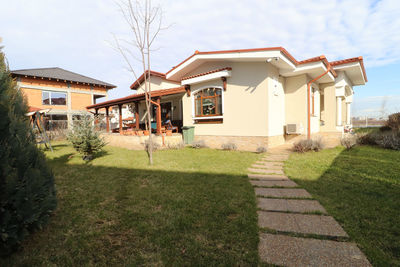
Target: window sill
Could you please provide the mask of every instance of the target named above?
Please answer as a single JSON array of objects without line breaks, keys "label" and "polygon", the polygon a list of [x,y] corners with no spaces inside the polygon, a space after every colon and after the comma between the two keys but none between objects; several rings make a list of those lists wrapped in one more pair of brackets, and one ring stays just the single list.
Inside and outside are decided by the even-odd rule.
[{"label": "window sill", "polygon": [[223,118],[218,118],[214,117],[206,118],[202,117],[204,118],[194,118],[193,121],[194,119],[194,124],[222,124],[223,122]]},{"label": "window sill", "polygon": [[223,119],[223,116],[221,115],[219,116],[207,116],[197,117],[193,117],[193,120],[203,120],[218,119]]}]

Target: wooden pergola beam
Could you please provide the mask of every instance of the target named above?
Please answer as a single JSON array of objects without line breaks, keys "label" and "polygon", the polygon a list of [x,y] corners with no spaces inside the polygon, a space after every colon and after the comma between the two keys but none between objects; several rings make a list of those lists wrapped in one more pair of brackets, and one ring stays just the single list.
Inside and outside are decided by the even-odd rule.
[{"label": "wooden pergola beam", "polygon": [[190,85],[185,85],[185,89],[188,97],[192,96],[191,95]]},{"label": "wooden pergola beam", "polygon": [[225,77],[221,77],[221,79],[223,83],[223,90],[226,91],[227,83],[227,78]]}]

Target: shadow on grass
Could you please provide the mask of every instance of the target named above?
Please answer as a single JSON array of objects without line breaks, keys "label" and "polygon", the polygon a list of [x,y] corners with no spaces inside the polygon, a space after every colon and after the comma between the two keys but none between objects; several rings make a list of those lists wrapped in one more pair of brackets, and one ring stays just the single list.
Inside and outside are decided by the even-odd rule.
[{"label": "shadow on grass", "polygon": [[[389,266],[400,265],[400,175],[400,153],[395,151],[387,150],[371,147],[357,147],[351,150],[345,150],[338,155],[330,166],[318,179],[312,180],[304,179],[301,175],[290,177],[309,191],[339,222],[353,239],[367,255],[373,265],[380,266]],[[324,154],[317,154],[322,156],[318,159],[305,156],[304,160],[312,161],[302,164],[307,164],[307,168],[315,168]]]},{"label": "shadow on grass", "polygon": [[258,262],[258,231],[255,198],[254,192],[246,177],[237,175],[212,174],[203,172],[181,172],[139,169],[130,169],[69,163],[70,153],[48,161],[55,171],[58,197],[58,207],[48,226],[42,231],[35,233],[24,242],[23,250],[0,262],[1,266],[22,265],[61,265],[65,266],[90,265],[247,265],[255,266]]}]

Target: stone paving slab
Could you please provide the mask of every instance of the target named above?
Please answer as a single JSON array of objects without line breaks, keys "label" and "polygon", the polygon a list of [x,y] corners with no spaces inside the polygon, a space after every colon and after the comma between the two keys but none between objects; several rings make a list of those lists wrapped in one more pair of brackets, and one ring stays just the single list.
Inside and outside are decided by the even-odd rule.
[{"label": "stone paving slab", "polygon": [[255,188],[255,192],[257,196],[270,197],[277,197],[298,198],[312,198],[312,197],[306,190],[302,189],[290,189],[282,188],[284,189],[272,188]]},{"label": "stone paving slab", "polygon": [[336,221],[333,217],[320,215],[298,214],[275,212],[258,211],[258,225],[261,227],[267,227],[267,228],[279,231],[307,234],[313,234],[326,236],[341,237],[348,237],[348,235]]},{"label": "stone paving slab", "polygon": [[275,174],[284,175],[284,174],[283,170],[279,170],[265,169],[249,168],[248,167],[248,171],[251,172],[256,173],[271,174]]},{"label": "stone paving slab", "polygon": [[262,158],[265,159],[276,159],[287,160],[289,157],[289,155],[279,154],[275,154],[273,155],[267,155]]},{"label": "stone paving slab", "polygon": [[275,181],[257,180],[250,180],[250,183],[254,186],[275,187],[273,186],[288,187],[297,187],[298,185],[294,182],[290,180],[284,181]]},{"label": "stone paving slab", "polygon": [[256,161],[255,164],[258,164],[268,166],[278,166],[283,167],[284,163],[283,162],[273,161]]},{"label": "stone paving slab", "polygon": [[276,165],[272,165],[258,164],[254,164],[250,167],[255,168],[267,169],[276,170],[283,170],[283,166]]},{"label": "stone paving slab", "polygon": [[275,157],[264,157],[266,158],[262,158],[261,160],[269,162],[283,162],[287,160],[287,158]]},{"label": "stone paving slab", "polygon": [[283,175],[276,175],[258,174],[248,174],[248,177],[251,179],[268,180],[274,181],[279,180],[289,180],[287,176]]},{"label": "stone paving slab", "polygon": [[274,211],[278,211],[301,212],[319,212],[326,213],[326,211],[317,200],[301,200],[279,199],[273,199],[261,198],[257,198],[258,202],[258,208],[263,210]]},{"label": "stone paving slab", "polygon": [[290,237],[290,236],[260,233],[259,254],[262,261],[265,262],[281,266],[297,266],[301,267],[306,266],[341,266],[345,267],[352,266],[357,267],[372,266],[364,255],[354,243],[330,241],[331,240],[322,240],[307,238]]}]

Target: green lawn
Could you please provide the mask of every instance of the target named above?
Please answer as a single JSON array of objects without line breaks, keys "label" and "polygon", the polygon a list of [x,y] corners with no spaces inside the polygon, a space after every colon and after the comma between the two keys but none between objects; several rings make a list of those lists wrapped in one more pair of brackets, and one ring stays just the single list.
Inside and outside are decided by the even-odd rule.
[{"label": "green lawn", "polygon": [[358,244],[374,266],[400,266],[400,151],[387,150],[375,147],[361,146],[347,151],[340,147],[316,153],[293,154],[285,165],[285,172],[300,185],[308,190],[327,210],[330,214],[334,216],[347,232],[352,240]]},{"label": "green lawn", "polygon": [[5,259],[0,259],[0,266],[14,266],[19,265],[30,266],[47,265],[74,266],[89,265],[104,266],[127,265],[254,265],[258,265],[258,233],[255,194],[246,176],[246,168],[261,156],[253,153],[186,148],[181,150],[157,151],[154,155],[155,166],[149,166],[145,152],[109,147],[90,163],[84,163],[71,147],[62,142],[54,145],[55,153],[47,152],[48,161],[55,173],[58,199],[58,207],[48,226],[44,229],[31,235],[23,244],[22,250]]}]

